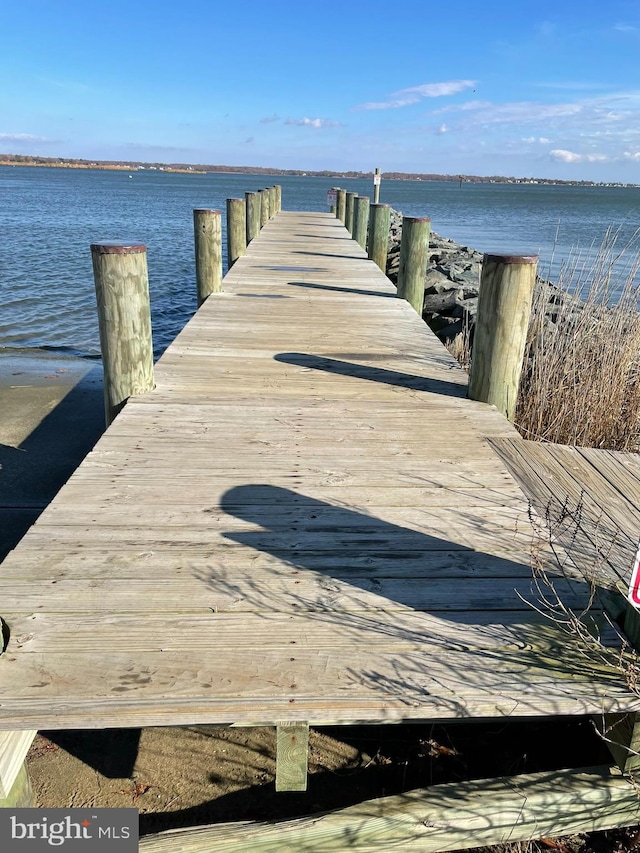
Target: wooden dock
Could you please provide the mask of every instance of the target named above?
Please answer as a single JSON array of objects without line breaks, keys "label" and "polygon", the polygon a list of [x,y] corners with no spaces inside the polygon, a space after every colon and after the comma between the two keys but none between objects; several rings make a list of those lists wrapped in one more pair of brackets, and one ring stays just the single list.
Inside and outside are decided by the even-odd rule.
[{"label": "wooden dock", "polygon": [[[281,788],[300,788],[306,772],[304,749],[287,754],[287,733],[303,738],[308,725],[434,721],[628,713],[640,711],[640,698],[629,689],[620,669],[584,657],[559,625],[538,613],[540,592],[532,582],[529,501],[492,442],[520,442],[510,424],[491,407],[466,399],[466,375],[337,219],[326,213],[281,213],[267,224],[224,279],[224,292],[209,298],[156,365],[156,390],[132,399],[2,567],[1,615],[10,633],[0,664],[0,729],[7,733],[51,729],[201,724],[278,726],[282,735]],[[575,580],[558,577],[554,586],[569,609],[586,607],[592,589],[577,571]],[[6,735],[12,767],[29,735]],[[536,548],[554,572],[552,554],[539,542]],[[615,646],[615,634],[604,627],[603,642]],[[628,798],[628,783],[621,777],[613,783]]]}]

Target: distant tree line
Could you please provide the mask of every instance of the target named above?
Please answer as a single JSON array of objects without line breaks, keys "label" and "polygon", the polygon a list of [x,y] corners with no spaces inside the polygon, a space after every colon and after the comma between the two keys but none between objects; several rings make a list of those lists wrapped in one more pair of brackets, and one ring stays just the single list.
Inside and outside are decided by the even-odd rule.
[{"label": "distant tree line", "polygon": [[[17,164],[51,166],[69,166],[85,168],[96,168],[145,169],[252,174],[279,176],[307,176],[337,179],[371,179],[374,172],[318,170],[280,169],[269,167],[171,163],[136,161],[95,160],[14,154],[0,154],[0,164]],[[390,172],[384,172],[384,178],[395,180],[436,181],[451,181],[469,183],[503,182],[521,183],[560,184],[593,186],[598,182],[536,178],[517,178],[501,176],[447,175],[432,173]]]}]

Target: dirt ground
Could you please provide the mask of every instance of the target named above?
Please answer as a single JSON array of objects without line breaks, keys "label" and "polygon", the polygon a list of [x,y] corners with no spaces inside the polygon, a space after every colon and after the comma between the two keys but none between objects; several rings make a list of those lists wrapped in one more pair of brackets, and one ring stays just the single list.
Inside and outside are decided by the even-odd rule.
[{"label": "dirt ground", "polygon": [[420,725],[337,727],[311,731],[307,793],[275,793],[275,730],[271,728],[228,728],[198,727],[40,733],[27,758],[37,806],[137,807],[140,813],[140,830],[142,835],[180,826],[243,820],[274,820],[343,807],[360,801],[438,783],[608,763],[608,753],[587,719],[536,722],[458,723],[447,726]]}]

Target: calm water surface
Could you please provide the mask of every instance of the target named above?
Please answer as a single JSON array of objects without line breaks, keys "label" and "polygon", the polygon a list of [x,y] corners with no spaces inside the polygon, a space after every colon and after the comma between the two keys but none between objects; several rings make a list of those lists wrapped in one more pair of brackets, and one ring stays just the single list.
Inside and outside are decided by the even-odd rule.
[{"label": "calm water surface", "polygon": [[[0,167],[0,347],[46,347],[94,358],[100,354],[89,244],[95,241],[133,239],[147,244],[155,350],[162,352],[196,309],[192,209],[202,207],[225,209],[226,197],[243,197],[245,191],[256,190],[277,182],[283,187],[283,209],[326,211],[326,190],[335,183],[362,195],[372,195],[370,180],[238,175],[195,175],[145,171],[138,172]],[[620,229],[619,243],[630,239],[640,224],[640,189],[502,184],[459,184],[452,182],[412,182],[383,180],[381,199],[410,216],[431,216],[434,231],[481,251],[536,252],[541,256],[540,270],[552,278],[560,262],[576,251],[589,255],[609,228]]]}]

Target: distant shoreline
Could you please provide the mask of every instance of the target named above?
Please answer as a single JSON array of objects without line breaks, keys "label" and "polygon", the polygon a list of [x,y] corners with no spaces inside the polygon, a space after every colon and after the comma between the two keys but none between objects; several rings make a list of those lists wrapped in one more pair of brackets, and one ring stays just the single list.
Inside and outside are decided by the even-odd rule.
[{"label": "distant shoreline", "polygon": [[[317,170],[295,170],[264,167],[169,163],[130,161],[105,161],[68,158],[49,158],[26,155],[0,154],[0,166],[19,166],[53,168],[88,169],[123,171],[152,171],[191,174],[207,174],[212,173],[302,177],[321,177],[331,179],[373,179],[373,172]],[[495,183],[572,186],[638,188],[640,184],[616,182],[603,182],[522,177],[459,175],[446,175],[426,173],[385,172],[383,177],[389,180],[418,181],[447,181],[465,183]]]}]

